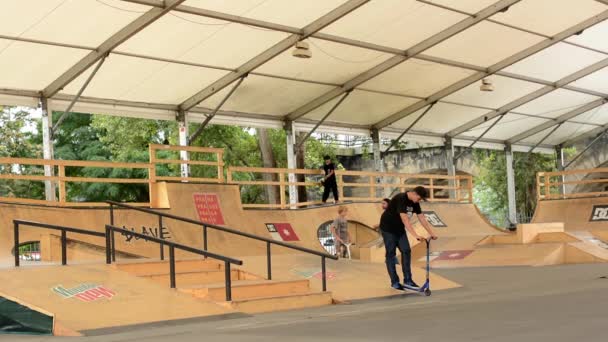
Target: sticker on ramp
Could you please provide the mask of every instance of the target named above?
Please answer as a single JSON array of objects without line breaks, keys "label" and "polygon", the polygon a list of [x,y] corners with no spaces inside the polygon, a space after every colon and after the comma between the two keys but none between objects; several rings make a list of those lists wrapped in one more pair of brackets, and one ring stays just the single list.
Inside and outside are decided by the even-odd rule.
[{"label": "sticker on ramp", "polygon": [[473,251],[474,250],[448,250],[450,251],[445,251],[441,252],[439,256],[433,260],[442,260],[446,261],[453,260],[461,260],[465,258],[470,255]]},{"label": "sticker on ramp", "polygon": [[443,228],[448,226],[441,220],[441,219],[437,213],[433,211],[423,211],[423,215],[424,214],[427,221],[434,227],[439,228]]},{"label": "sticker on ramp", "polygon": [[115,292],[105,287],[105,286],[87,283],[88,284],[82,284],[72,288],[66,288],[61,285],[56,286],[52,288],[52,291],[64,298],[76,298],[84,302],[92,302],[103,298],[110,299],[115,296]]},{"label": "sticker on ramp", "polygon": [[266,223],[267,229],[274,240],[287,242],[294,241],[301,241],[297,235],[292,227],[289,223]]},{"label": "sticker on ramp", "polygon": [[592,222],[604,221],[608,221],[608,205],[594,205],[592,213],[590,220]]},{"label": "sticker on ramp", "polygon": [[219,202],[219,198],[217,194],[213,193],[194,193],[193,196],[195,207],[197,211],[199,218],[201,222],[213,224],[218,225],[222,225],[225,223]]}]

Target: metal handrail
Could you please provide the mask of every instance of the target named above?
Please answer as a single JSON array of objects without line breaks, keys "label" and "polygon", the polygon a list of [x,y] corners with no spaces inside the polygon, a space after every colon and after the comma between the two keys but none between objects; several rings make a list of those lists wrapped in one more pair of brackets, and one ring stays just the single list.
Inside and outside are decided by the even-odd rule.
[{"label": "metal handrail", "polygon": [[62,265],[67,265],[67,232],[102,237],[107,236],[103,233],[72,227],[48,224],[31,221],[15,219],[13,220],[14,228],[14,255],[15,267],[20,267],[19,238],[19,226],[26,226],[49,229],[57,230],[61,231],[62,262]]},{"label": "metal handrail", "polygon": [[[287,248],[318,256],[322,258],[322,273],[323,291],[326,291],[326,268],[325,263],[327,259],[337,260],[338,256],[333,256],[325,253],[302,247],[293,245],[267,238],[239,231],[234,229],[198,221],[191,219],[150,209],[137,207],[114,201],[106,201],[110,206],[110,217],[111,225],[114,225],[114,206],[126,208],[158,216],[159,218],[159,227],[162,227],[162,218],[168,218],[204,227],[203,228],[203,250],[207,250],[208,243],[207,238],[207,228],[210,228],[256,240],[265,242],[267,249],[267,279],[272,280],[271,248],[272,244]],[[114,240],[112,237],[112,244]]]},{"label": "metal handrail", "polygon": [[231,301],[232,297],[231,280],[231,264],[239,265],[243,264],[242,260],[232,258],[187,246],[131,231],[110,225],[105,225],[105,233],[70,227],[24,220],[13,219],[14,229],[14,245],[15,267],[20,267],[19,236],[19,230],[20,226],[28,226],[38,228],[52,229],[61,231],[62,265],[67,265],[67,232],[101,237],[105,237],[106,264],[112,264],[112,255],[115,255],[115,247],[112,240],[114,231],[138,237],[143,239],[161,244],[161,248],[165,245],[169,246],[170,282],[171,288],[176,288],[175,249],[179,249],[184,251],[219,260],[224,262],[225,274],[226,301]]},{"label": "metal handrail", "polygon": [[231,284],[231,264],[242,265],[243,261],[188,246],[143,234],[135,232],[122,228],[111,225],[105,225],[106,232],[105,234],[106,240],[106,264],[112,264],[112,252],[114,252],[111,236],[112,238],[114,232],[119,232],[141,238],[145,240],[158,243],[162,246],[166,244],[169,248],[170,282],[170,288],[176,288],[175,254],[175,249],[179,249],[188,252],[196,254],[209,258],[219,260],[224,262],[225,274],[226,301],[232,301]]}]

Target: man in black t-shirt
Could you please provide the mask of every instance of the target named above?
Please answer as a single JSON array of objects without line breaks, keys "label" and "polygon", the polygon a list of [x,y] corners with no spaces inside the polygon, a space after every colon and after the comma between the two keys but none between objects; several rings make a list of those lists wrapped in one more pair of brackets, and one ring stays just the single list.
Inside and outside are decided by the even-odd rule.
[{"label": "man in black t-shirt", "polygon": [[420,186],[411,191],[408,191],[397,195],[392,198],[387,208],[382,215],[380,224],[380,228],[384,241],[386,252],[386,263],[391,282],[391,286],[396,289],[403,290],[403,289],[396,271],[396,265],[395,261],[396,249],[399,248],[402,258],[401,262],[404,279],[404,284],[413,287],[420,287],[412,280],[411,267],[411,251],[406,231],[410,233],[414,238],[420,241],[425,239],[417,234],[411,223],[410,218],[413,214],[417,215],[419,221],[426,230],[432,239],[438,239],[421,210],[419,202],[427,199],[428,193],[424,187]]},{"label": "man in black t-shirt", "polygon": [[330,156],[324,156],[324,161],[325,163],[323,167],[325,173],[325,177],[321,182],[324,187],[324,192],[322,198],[322,202],[325,204],[329,196],[330,191],[332,192],[334,197],[335,203],[337,203],[339,199],[338,193],[337,184],[335,173],[335,165],[333,164]]}]

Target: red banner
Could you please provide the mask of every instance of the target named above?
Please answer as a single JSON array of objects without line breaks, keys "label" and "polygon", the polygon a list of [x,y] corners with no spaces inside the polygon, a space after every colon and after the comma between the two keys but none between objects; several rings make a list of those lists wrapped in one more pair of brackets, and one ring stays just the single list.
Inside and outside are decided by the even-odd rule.
[{"label": "red banner", "polygon": [[194,203],[197,211],[201,222],[218,225],[222,225],[225,223],[224,220],[219,202],[218,195],[213,193],[193,193]]}]

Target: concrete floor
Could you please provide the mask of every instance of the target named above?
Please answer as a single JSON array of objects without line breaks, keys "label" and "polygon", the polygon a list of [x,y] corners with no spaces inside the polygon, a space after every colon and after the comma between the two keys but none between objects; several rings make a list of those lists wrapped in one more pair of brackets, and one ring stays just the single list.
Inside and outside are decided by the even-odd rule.
[{"label": "concrete floor", "polygon": [[497,341],[533,341],[537,342],[582,341],[608,341],[608,279],[600,278],[608,275],[608,264],[559,266],[538,268],[520,267],[434,270],[439,273],[464,285],[463,288],[433,293],[431,297],[408,295],[322,308],[211,321],[143,328],[83,338],[63,338],[2,335],[0,341],[100,341],[159,342],[163,341],[180,342],[220,341],[224,342],[259,341],[426,341]]}]

